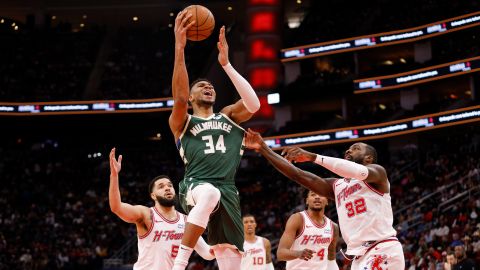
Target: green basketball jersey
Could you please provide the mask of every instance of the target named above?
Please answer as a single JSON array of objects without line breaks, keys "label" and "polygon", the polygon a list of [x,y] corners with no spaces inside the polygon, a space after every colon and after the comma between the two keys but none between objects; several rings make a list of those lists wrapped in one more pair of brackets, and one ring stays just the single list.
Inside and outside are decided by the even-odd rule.
[{"label": "green basketball jersey", "polygon": [[228,182],[233,183],[235,174],[244,150],[244,130],[232,120],[222,113],[217,113],[207,118],[202,118],[190,115],[183,131],[177,142],[177,147],[186,166],[185,179],[191,178],[196,179],[224,179]]}]

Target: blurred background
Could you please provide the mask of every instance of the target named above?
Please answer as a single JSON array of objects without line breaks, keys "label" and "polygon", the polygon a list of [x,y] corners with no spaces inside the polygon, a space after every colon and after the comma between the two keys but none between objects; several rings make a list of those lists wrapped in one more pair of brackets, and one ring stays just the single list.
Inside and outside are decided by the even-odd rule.
[{"label": "blurred background", "polygon": [[[217,92],[216,111],[240,98],[217,62],[218,28],[226,26],[232,64],[252,85],[261,99],[262,107],[252,120],[243,125],[260,131],[274,149],[290,145],[301,145],[314,152],[339,157],[353,143],[361,139],[377,148],[380,164],[387,168],[391,185],[394,225],[405,251],[406,269],[451,269],[445,266],[447,255],[452,254],[460,262],[466,257],[480,262],[480,136],[479,75],[480,7],[477,0],[402,1],[376,0],[366,2],[341,0],[216,0],[191,2],[180,0],[69,0],[1,0],[0,8],[0,269],[131,269],[137,257],[135,226],[126,223],[110,212],[108,204],[108,153],[113,146],[124,157],[120,181],[123,201],[133,204],[151,205],[146,186],[155,175],[168,174],[176,184],[183,176],[183,166],[167,123],[172,103],[171,83],[174,45],[173,25],[176,14],[189,4],[200,4],[210,8],[216,19],[215,31],[207,40],[187,43],[186,59],[190,82],[202,76],[212,81]],[[246,151],[236,177],[243,211],[254,214],[258,225],[257,233],[271,240],[275,269],[284,269],[286,264],[275,260],[276,248],[287,218],[304,207],[301,188],[281,175],[256,153]],[[188,270],[217,269],[215,263],[192,257]],[[327,178],[330,173],[312,165],[300,166]],[[454,254],[454,246],[463,245],[466,254]],[[332,201],[327,216],[337,220]],[[337,260],[342,269],[348,269],[340,255]]]}]

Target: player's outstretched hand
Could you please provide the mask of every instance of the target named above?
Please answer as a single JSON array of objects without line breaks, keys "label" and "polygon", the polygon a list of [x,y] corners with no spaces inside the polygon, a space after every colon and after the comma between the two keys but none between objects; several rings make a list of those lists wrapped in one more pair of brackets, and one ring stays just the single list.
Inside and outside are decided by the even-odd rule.
[{"label": "player's outstretched hand", "polygon": [[307,151],[303,150],[302,148],[296,147],[287,147],[285,148],[284,148],[281,154],[286,159],[291,162],[305,162],[314,161],[316,157],[316,155]]},{"label": "player's outstretched hand", "polygon": [[301,251],[297,251],[299,252],[298,254],[298,258],[306,261],[310,260],[313,256],[314,251],[309,249],[305,249]]},{"label": "player's outstretched hand", "polygon": [[109,155],[110,165],[110,170],[111,174],[117,176],[121,169],[122,155],[119,155],[118,160],[116,159],[115,154],[115,148],[112,148],[112,149]]},{"label": "player's outstretched hand", "polygon": [[227,65],[229,63],[229,59],[228,52],[229,49],[225,34],[225,26],[222,26],[220,30],[219,37],[219,41],[217,42],[217,46],[219,51],[218,58],[219,63],[223,66]]},{"label": "player's outstretched hand", "polygon": [[264,142],[262,137],[261,137],[260,133],[256,132],[249,128],[246,133],[245,140],[245,146],[250,149],[257,151],[259,150]]},{"label": "player's outstretched hand", "polygon": [[184,10],[183,10],[178,13],[178,14],[175,20],[174,32],[175,36],[176,47],[183,49],[186,45],[186,40],[187,42],[186,36],[187,30],[195,24],[195,20],[194,20],[189,23],[188,24],[188,20],[192,17],[192,14]]}]

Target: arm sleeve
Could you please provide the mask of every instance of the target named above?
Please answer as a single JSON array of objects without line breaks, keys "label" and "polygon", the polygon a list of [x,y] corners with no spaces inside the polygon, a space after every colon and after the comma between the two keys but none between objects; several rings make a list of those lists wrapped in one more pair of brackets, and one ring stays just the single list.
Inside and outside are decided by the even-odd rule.
[{"label": "arm sleeve", "polygon": [[222,66],[225,71],[234,85],[237,91],[242,99],[243,103],[248,111],[251,113],[255,113],[260,107],[260,102],[254,90],[248,81],[239,74],[233,67],[229,62],[226,66]]},{"label": "arm sleeve", "polygon": [[366,179],[369,173],[367,167],[363,165],[350,161],[338,158],[329,157],[327,156],[317,155],[315,162],[317,164],[324,167],[329,170],[342,177],[349,178],[354,178],[362,181]]}]

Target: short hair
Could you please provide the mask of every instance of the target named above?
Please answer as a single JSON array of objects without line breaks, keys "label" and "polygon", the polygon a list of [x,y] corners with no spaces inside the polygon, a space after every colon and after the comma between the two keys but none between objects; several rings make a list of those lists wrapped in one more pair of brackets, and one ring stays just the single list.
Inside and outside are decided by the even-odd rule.
[{"label": "short hair", "polygon": [[368,144],[365,144],[366,148],[367,151],[366,151],[368,155],[371,155],[373,159],[373,163],[376,164],[378,161],[378,157],[376,149],[372,146]]},{"label": "short hair", "polygon": [[190,84],[190,91],[192,90],[193,86],[199,82],[204,81],[208,82],[208,83],[212,84],[211,81],[207,80],[209,79],[203,78],[199,78],[195,80]]},{"label": "short hair", "polygon": [[310,191],[312,190],[310,190],[305,188],[303,192],[303,195],[304,199],[307,199]]},{"label": "short hair", "polygon": [[148,187],[149,193],[149,194],[153,192],[153,188],[156,181],[160,179],[166,178],[167,179],[171,182],[172,182],[171,178],[169,176],[165,175],[160,175],[158,176],[157,176],[151,180]]},{"label": "short hair", "polygon": [[242,216],[242,219],[248,217],[253,217],[255,220],[255,216],[249,213],[245,214]]}]

